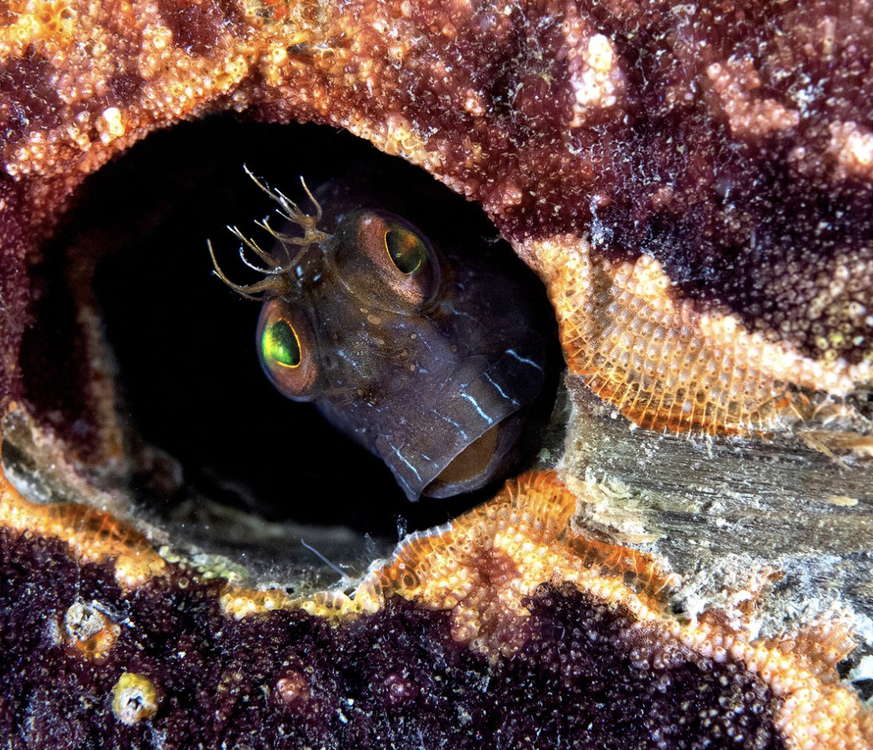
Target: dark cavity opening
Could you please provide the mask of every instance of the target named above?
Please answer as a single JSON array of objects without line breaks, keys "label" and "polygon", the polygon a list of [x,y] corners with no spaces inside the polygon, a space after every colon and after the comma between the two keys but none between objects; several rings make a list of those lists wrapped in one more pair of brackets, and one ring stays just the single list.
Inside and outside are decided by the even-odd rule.
[{"label": "dark cavity opening", "polygon": [[[398,531],[430,527],[444,522],[494,493],[495,485],[457,498],[408,502],[383,463],[332,428],[311,404],[293,403],[277,393],[261,371],[253,343],[260,304],[239,297],[214,276],[205,241],[210,238],[228,264],[238,243],[225,228],[234,224],[250,235],[254,221],[270,214],[275,206],[244,173],[243,165],[308,208],[298,180],[302,174],[313,187],[340,173],[354,160],[374,158],[378,152],[363,141],[325,127],[242,123],[228,116],[219,116],[154,134],[88,180],[67,223],[47,251],[45,262],[34,271],[42,295],[35,308],[35,324],[26,337],[22,362],[30,411],[69,439],[86,446],[95,425],[81,397],[82,383],[77,374],[81,332],[75,327],[77,270],[69,270],[68,249],[73,242],[80,257],[98,258],[92,292],[116,366],[123,413],[135,446],[152,445],[174,460],[140,466],[131,486],[140,501],[159,514],[171,514],[175,505],[198,495],[268,518],[305,524],[341,525],[379,537],[396,539]],[[497,233],[480,209],[433,181],[442,205],[451,205],[450,220],[468,223],[471,230],[497,241]],[[534,274],[530,273],[530,293],[542,297],[544,334],[553,340],[553,359],[558,360],[555,329],[543,288]],[[542,423],[547,420],[558,377],[553,372],[539,410]],[[240,264],[225,269],[233,279],[251,281]],[[506,262],[521,265],[504,242]],[[174,466],[181,466],[183,483],[172,479]],[[528,447],[528,464],[536,451],[535,437]]]}]

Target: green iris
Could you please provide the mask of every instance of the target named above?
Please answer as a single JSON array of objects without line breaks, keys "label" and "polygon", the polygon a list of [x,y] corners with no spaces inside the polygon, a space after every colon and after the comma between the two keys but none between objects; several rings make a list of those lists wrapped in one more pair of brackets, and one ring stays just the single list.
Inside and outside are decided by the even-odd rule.
[{"label": "green iris", "polygon": [[414,274],[423,266],[427,259],[427,249],[420,237],[405,228],[396,225],[385,232],[385,246],[392,261],[399,271],[407,275]]},{"label": "green iris", "polygon": [[264,359],[269,363],[275,363],[287,367],[298,367],[301,361],[301,348],[299,338],[291,325],[282,319],[266,327],[262,336],[261,347]]}]

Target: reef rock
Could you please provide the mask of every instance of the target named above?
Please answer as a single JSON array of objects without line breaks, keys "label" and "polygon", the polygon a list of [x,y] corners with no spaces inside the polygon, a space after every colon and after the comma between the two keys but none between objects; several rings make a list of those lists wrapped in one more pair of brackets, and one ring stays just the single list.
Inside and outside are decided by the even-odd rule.
[{"label": "reef rock", "polygon": [[[116,2],[97,5],[72,1],[13,3],[0,14],[0,369],[5,467],[18,488],[4,481],[0,509],[0,631],[5,637],[0,727],[11,746],[267,746],[632,747],[871,747],[873,719],[859,692],[869,685],[873,504],[871,401],[873,241],[872,9],[864,4],[497,2]],[[567,434],[547,443],[537,471],[510,483],[495,499],[433,532],[415,534],[349,586],[306,596],[225,570],[174,550],[175,539],[113,482],[133,470],[91,284],[95,264],[118,236],[142,229],[107,216],[74,252],[62,243],[85,177],[155,129],[227,109],[258,120],[331,124],[418,165],[481,207],[523,260],[543,278],[556,313],[567,374],[554,420]],[[65,280],[59,299],[45,278]]]}]

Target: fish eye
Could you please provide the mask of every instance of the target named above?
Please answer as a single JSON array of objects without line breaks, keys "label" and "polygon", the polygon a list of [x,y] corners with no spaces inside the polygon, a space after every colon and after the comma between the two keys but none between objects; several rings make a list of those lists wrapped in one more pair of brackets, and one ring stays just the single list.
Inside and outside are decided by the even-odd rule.
[{"label": "fish eye", "polygon": [[369,305],[382,309],[407,314],[416,313],[426,308],[437,298],[441,285],[440,261],[425,235],[401,217],[383,210],[368,209],[349,212],[342,219],[333,238],[331,261],[336,264],[339,279],[353,295]]},{"label": "fish eye", "polygon": [[428,251],[422,240],[417,234],[398,224],[394,223],[390,225],[384,234],[384,240],[385,248],[394,266],[402,273],[408,276],[417,273],[427,261]]},{"label": "fish eye", "polygon": [[265,326],[260,343],[262,357],[267,361],[274,363],[281,367],[298,368],[301,362],[301,344],[296,331],[288,321],[282,319]]},{"label": "fish eye", "polygon": [[273,299],[264,304],[260,317],[256,341],[261,366],[274,386],[286,397],[300,401],[308,401],[316,396],[315,387],[320,367],[315,353],[316,339],[311,325],[305,312],[297,306],[280,299]]}]

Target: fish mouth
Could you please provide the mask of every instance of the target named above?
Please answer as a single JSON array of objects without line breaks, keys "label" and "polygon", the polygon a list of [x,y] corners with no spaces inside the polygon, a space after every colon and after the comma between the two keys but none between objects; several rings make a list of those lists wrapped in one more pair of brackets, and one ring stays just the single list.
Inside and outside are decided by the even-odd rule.
[{"label": "fish mouth", "polygon": [[518,443],[530,405],[543,389],[544,375],[541,358],[518,353],[515,349],[508,349],[491,365],[484,356],[471,357],[462,362],[431,402],[431,408],[422,411],[413,424],[398,425],[393,434],[383,433],[376,439],[376,451],[389,467],[409,500],[415,501],[421,496],[443,498],[475,490],[505,475],[515,462]]},{"label": "fish mouth", "polygon": [[441,472],[422,490],[421,494],[428,497],[443,498],[475,490],[504,474],[511,467],[513,450],[521,433],[524,421],[524,414],[519,410],[492,426],[469,444],[445,466]]}]

